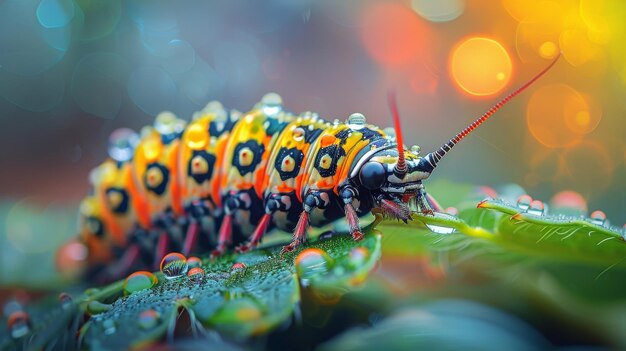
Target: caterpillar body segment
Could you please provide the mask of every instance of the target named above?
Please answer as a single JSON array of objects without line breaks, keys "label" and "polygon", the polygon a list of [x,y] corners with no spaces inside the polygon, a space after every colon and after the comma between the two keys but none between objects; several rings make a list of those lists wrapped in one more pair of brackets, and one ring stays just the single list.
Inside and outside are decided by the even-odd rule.
[{"label": "caterpillar body segment", "polygon": [[76,264],[86,264],[88,272],[111,278],[118,277],[132,268],[155,266],[168,251],[180,251],[184,253],[213,251],[213,255],[221,255],[234,243],[237,251],[247,251],[258,245],[265,233],[275,227],[293,233],[293,241],[282,250],[291,251],[306,241],[308,226],[321,226],[345,217],[355,241],[363,237],[358,218],[376,207],[391,218],[407,221],[414,211],[430,214],[441,209],[425,191],[422,182],[429,177],[437,164],[450,149],[510,100],[548,71],[556,59],[548,67],[499,102],[486,113],[435,152],[420,157],[419,147],[406,148],[402,141],[399,116],[394,95],[390,93],[389,100],[396,133],[387,132],[366,122],[362,114],[353,114],[343,124],[337,120],[331,123],[310,112],[297,115],[284,110],[279,95],[268,93],[250,112],[227,111],[220,103],[212,102],[186,122],[167,112],[158,115],[153,126],[144,128],[139,136],[127,131],[114,133],[108,159],[92,173],[93,193],[82,202],[80,216],[80,241],[89,251],[88,258]]}]

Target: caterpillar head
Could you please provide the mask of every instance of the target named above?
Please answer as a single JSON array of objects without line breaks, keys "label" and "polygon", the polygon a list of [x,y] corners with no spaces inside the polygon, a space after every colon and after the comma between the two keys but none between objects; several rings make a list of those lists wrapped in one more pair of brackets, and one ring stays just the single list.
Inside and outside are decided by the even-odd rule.
[{"label": "caterpillar head", "polygon": [[394,140],[388,140],[386,145],[373,149],[361,158],[351,173],[351,177],[357,185],[372,195],[374,205],[382,209],[389,215],[407,221],[411,212],[417,211],[417,196],[423,187],[422,181],[430,176],[430,172],[424,169],[422,159],[419,155],[419,150],[415,147],[410,150],[404,149],[400,152]]},{"label": "caterpillar head", "polygon": [[388,96],[388,102],[393,116],[396,138],[392,139],[387,139],[385,144],[375,146],[361,157],[351,173],[351,179],[361,187],[366,188],[373,196],[375,205],[381,208],[383,212],[391,216],[405,221],[410,218],[411,211],[420,211],[424,213],[433,213],[424,196],[422,181],[430,176],[440,160],[461,140],[468,135],[514,97],[526,89],[548,71],[556,63],[560,56],[560,53],[549,65],[524,84],[503,98],[476,120],[435,151],[427,154],[423,157],[419,157],[419,148],[414,147],[407,151],[404,145],[400,125],[400,120],[394,93],[390,92]]}]

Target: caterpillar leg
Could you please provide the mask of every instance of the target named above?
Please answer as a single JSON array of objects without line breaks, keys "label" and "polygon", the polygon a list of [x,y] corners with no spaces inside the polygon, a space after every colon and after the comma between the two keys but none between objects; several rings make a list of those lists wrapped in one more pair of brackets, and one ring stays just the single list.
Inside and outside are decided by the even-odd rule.
[{"label": "caterpillar leg", "polygon": [[140,257],[140,248],[138,244],[131,244],[124,252],[121,258],[115,263],[109,267],[103,272],[99,276],[96,280],[109,281],[125,275],[132,270],[132,269],[138,261]]},{"label": "caterpillar leg", "polygon": [[306,233],[310,223],[310,213],[316,208],[322,206],[324,202],[319,191],[311,191],[305,196],[303,205],[304,209],[299,218],[293,234],[293,239],[291,243],[283,247],[281,254],[295,250],[299,246],[306,242]]},{"label": "caterpillar leg", "polygon": [[200,231],[200,226],[199,222],[195,219],[190,219],[189,225],[188,225],[184,243],[183,245],[182,254],[188,256],[195,245],[199,235]]},{"label": "caterpillar leg", "polygon": [[155,251],[155,257],[153,265],[153,270],[157,271],[160,267],[160,262],[164,256],[168,253],[169,244],[169,240],[168,233],[164,231],[160,231]]},{"label": "caterpillar leg", "polygon": [[258,224],[248,242],[237,247],[236,252],[246,252],[256,247],[261,241],[264,235],[267,231],[271,223],[271,221],[276,211],[281,211],[285,212],[289,210],[291,205],[291,201],[285,201],[282,194],[274,193],[267,196],[265,208],[265,213]]},{"label": "caterpillar leg", "polygon": [[232,240],[233,222],[232,224],[233,216],[232,210],[227,209],[226,208],[226,213],[222,221],[219,231],[218,239],[218,243],[216,249],[212,251],[211,257],[213,258],[222,255],[225,251],[227,246]]},{"label": "caterpillar leg", "polygon": [[424,190],[422,186],[418,191],[417,196],[417,203],[418,209],[422,214],[427,215],[433,215],[435,210],[436,211],[440,212],[441,210],[436,201],[431,201],[436,207],[433,211],[433,208],[429,199],[430,195],[428,195]]},{"label": "caterpillar leg", "polygon": [[358,216],[354,207],[352,203],[357,194],[355,189],[351,187],[345,187],[341,194],[344,205],[344,210],[347,221],[352,238],[356,241],[363,240],[363,234],[360,227],[359,222]]}]

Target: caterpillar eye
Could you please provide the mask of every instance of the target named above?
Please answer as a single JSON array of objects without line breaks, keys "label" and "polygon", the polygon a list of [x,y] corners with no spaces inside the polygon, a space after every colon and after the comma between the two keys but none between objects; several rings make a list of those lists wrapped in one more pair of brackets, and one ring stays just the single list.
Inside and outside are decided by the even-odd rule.
[{"label": "caterpillar eye", "polygon": [[372,190],[381,187],[384,182],[386,178],[386,171],[384,167],[381,163],[377,162],[367,162],[361,169],[359,173],[359,179],[362,185],[367,189]]}]

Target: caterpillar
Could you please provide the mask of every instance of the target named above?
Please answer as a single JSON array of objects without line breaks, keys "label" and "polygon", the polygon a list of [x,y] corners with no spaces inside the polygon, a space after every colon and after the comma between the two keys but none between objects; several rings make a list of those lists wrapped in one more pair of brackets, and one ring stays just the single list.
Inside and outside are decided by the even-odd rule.
[{"label": "caterpillar", "polygon": [[[108,158],[90,174],[93,191],[80,203],[79,237],[60,249],[57,261],[60,267],[91,276],[119,277],[134,266],[158,267],[158,262],[167,252],[176,250],[185,254],[212,250],[212,256],[222,255],[232,243],[239,243],[235,250],[241,252],[251,250],[259,244],[267,231],[277,228],[293,233],[293,240],[282,252],[292,251],[305,242],[308,226],[322,226],[345,216],[352,239],[359,240],[363,237],[358,218],[377,207],[389,217],[407,221],[416,210],[427,215],[442,209],[425,191],[423,183],[431,174],[441,159],[458,143],[509,101],[545,74],[558,61],[558,55],[550,64],[524,84],[503,98],[479,118],[433,152],[420,156],[418,147],[406,148],[403,141],[398,110],[393,92],[388,97],[396,132],[389,132],[366,122],[362,114],[351,114],[345,123],[326,121],[311,111],[297,115],[284,110],[280,95],[269,93],[249,112],[228,111],[218,102],[211,102],[188,123],[169,112],[158,114],[153,126],[144,127],[139,135],[125,128],[114,132],[111,137]],[[76,254],[77,248],[85,250],[86,254]]]}]

